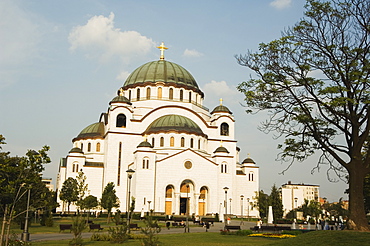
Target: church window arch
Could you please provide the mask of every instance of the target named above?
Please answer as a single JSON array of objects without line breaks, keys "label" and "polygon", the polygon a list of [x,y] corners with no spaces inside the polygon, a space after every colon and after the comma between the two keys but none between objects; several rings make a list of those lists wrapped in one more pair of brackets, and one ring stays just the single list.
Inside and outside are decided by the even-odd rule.
[{"label": "church window arch", "polygon": [[131,100],[131,90],[129,90],[128,98],[130,102]]},{"label": "church window arch", "polygon": [[87,152],[91,152],[91,143],[88,143],[88,145]]},{"label": "church window arch", "polygon": [[151,95],[151,88],[149,87],[147,87],[146,92],[146,98],[147,100],[150,99]]},{"label": "church window arch", "polygon": [[141,100],[140,99],[140,88],[137,88],[137,101]]},{"label": "church window arch", "polygon": [[143,159],[142,168],[145,169],[149,169],[149,158],[148,157],[144,157]]},{"label": "church window arch", "polygon": [[78,172],[79,170],[79,164],[77,162],[75,172]]},{"label": "church window arch", "polygon": [[73,164],[72,168],[72,172],[75,172],[75,168],[76,164]]},{"label": "church window arch", "polygon": [[160,147],[164,147],[164,137],[161,137],[160,140]]},{"label": "church window arch", "polygon": [[180,93],[180,101],[183,101],[183,90],[181,88]]},{"label": "church window arch", "polygon": [[253,172],[249,172],[248,177],[249,181],[254,181],[254,173]]},{"label": "church window arch", "polygon": [[172,198],[173,197],[174,187],[172,185],[168,185],[166,188],[166,198]]},{"label": "church window arch", "polygon": [[192,137],[190,140],[190,148],[193,148],[194,146],[194,139]]},{"label": "church window arch", "polygon": [[157,95],[158,99],[162,99],[162,87],[158,87]]},{"label": "church window arch", "polygon": [[201,147],[201,141],[202,140],[198,139],[198,149],[202,148]]},{"label": "church window arch", "polygon": [[193,92],[189,91],[189,102],[191,102],[192,98],[192,93]]},{"label": "church window arch", "polygon": [[172,135],[170,138],[170,147],[174,147],[174,138]]},{"label": "church window arch", "polygon": [[227,163],[225,162],[224,161],[221,165],[221,173],[227,173],[228,169],[227,171]]},{"label": "church window arch", "polygon": [[81,146],[80,148],[83,152],[83,143],[81,143]]},{"label": "church window arch", "polygon": [[198,207],[199,211],[198,212],[200,216],[205,215],[207,211],[206,212],[207,197],[208,191],[207,187],[203,186],[204,187],[201,187],[199,195],[199,200]]},{"label": "church window arch", "polygon": [[152,141],[152,147],[156,146],[155,145],[155,138],[153,136]]},{"label": "church window arch", "polygon": [[169,91],[169,99],[172,100],[173,98],[173,88],[170,88]]},{"label": "church window arch", "polygon": [[99,141],[96,145],[96,152],[100,152],[101,145]]},{"label": "church window arch", "polygon": [[125,114],[119,114],[118,116],[117,114],[116,123],[116,127],[126,127],[126,118]]},{"label": "church window arch", "polygon": [[226,123],[222,123],[220,129],[220,135],[227,136],[229,135],[229,125]]},{"label": "church window arch", "polygon": [[185,147],[185,138],[183,137],[181,137],[181,147]]}]

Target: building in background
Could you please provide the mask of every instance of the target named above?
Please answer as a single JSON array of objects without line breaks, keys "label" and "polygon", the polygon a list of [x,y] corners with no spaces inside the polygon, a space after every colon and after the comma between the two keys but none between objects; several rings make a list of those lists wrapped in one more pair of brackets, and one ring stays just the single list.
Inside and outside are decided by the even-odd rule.
[{"label": "building in background", "polygon": [[52,178],[44,177],[42,177],[42,181],[45,185],[50,191],[54,191],[54,185],[52,183]]},{"label": "building in background", "polygon": [[284,216],[290,211],[299,207],[303,205],[305,200],[311,201],[312,200],[319,202],[320,202],[319,197],[319,185],[312,185],[300,183],[301,184],[294,184],[290,182],[289,180],[287,184],[283,184],[280,189],[281,191],[282,200],[284,212]]},{"label": "building in background", "polygon": [[[80,170],[87,176],[88,194],[93,195],[100,199],[104,188],[109,182],[113,182],[120,201],[120,211],[127,211],[128,197],[135,197],[136,201],[135,212],[152,210],[156,213],[171,215],[190,214],[196,215],[233,214],[254,217],[259,217],[258,211],[252,207],[255,195],[259,188],[259,168],[249,156],[239,163],[239,150],[235,136],[235,120],[230,110],[221,103],[211,111],[203,106],[204,94],[191,74],[180,65],[164,60],[164,52],[166,48],[161,44],[161,56],[159,60],[146,63],[132,72],[114,98],[110,101],[108,110],[100,115],[99,120],[83,129],[72,141],[73,147],[65,158],[61,159],[57,181],[57,192],[61,189],[64,181],[69,177],[75,178]],[[60,201],[58,194],[58,201],[61,205],[57,210],[62,212],[67,210],[66,204]],[[126,172],[129,168],[135,172],[129,180]],[[77,207],[71,206],[71,212]]]}]

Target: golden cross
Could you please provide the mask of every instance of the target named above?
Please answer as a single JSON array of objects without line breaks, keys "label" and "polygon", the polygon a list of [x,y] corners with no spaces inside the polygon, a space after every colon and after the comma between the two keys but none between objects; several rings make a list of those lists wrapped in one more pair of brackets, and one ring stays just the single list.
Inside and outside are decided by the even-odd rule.
[{"label": "golden cross", "polygon": [[121,87],[119,90],[119,96],[123,96],[124,94],[123,93],[124,91]]},{"label": "golden cross", "polygon": [[158,48],[162,51],[161,52],[160,60],[164,60],[164,51],[169,48],[165,47],[164,42],[162,42],[160,46],[156,47]]},{"label": "golden cross", "polygon": [[223,101],[222,97],[221,99],[220,97],[220,105],[222,105]]}]

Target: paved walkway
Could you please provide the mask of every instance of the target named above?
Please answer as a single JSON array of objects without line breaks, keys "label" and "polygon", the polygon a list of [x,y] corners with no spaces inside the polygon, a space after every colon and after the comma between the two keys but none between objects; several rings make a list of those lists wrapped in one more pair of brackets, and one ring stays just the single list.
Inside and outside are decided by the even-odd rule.
[{"label": "paved walkway", "polygon": [[[59,240],[72,239],[74,234],[67,232],[63,232],[61,233],[50,233],[30,234],[30,241],[38,241]],[[163,228],[159,234],[167,234],[184,233],[186,229],[182,228],[172,228],[172,226],[169,230],[165,227],[161,227]],[[224,223],[217,222],[212,226],[210,226],[209,232],[218,232],[224,228]],[[206,232],[206,228],[199,226],[190,227],[189,228],[189,233],[193,233]],[[246,230],[251,227],[255,226],[255,222],[250,222],[244,221],[242,225],[241,224],[241,229]],[[82,238],[90,238],[93,232],[86,232],[82,233]],[[236,220],[235,221],[231,220],[230,225],[240,225],[241,222]],[[107,233],[107,231],[103,232],[94,232],[97,233]],[[140,233],[140,231],[133,231],[136,233]],[[192,225],[192,222],[189,223]]]}]

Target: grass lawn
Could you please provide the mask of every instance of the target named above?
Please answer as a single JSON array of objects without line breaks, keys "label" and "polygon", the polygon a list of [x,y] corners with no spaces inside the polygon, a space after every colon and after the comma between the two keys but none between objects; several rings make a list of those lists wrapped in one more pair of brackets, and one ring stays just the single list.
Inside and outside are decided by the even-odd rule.
[{"label": "grass lawn", "polygon": [[[295,238],[283,239],[276,239],[256,237],[226,235],[222,235],[219,233],[208,233],[170,234],[164,234],[159,236],[160,240],[162,246],[171,246],[175,245],[188,246],[237,246],[254,245],[259,246],[259,245],[294,246],[298,245],[309,246],[349,246],[363,246],[370,245],[370,232],[338,231],[318,231],[316,232],[306,233],[299,235]],[[56,246],[61,245],[68,245],[68,240],[61,241],[54,241],[36,242],[32,243],[33,246],[46,245]],[[91,245],[113,245],[109,242],[91,241],[87,240],[84,240],[86,246]],[[136,246],[142,245],[141,244],[140,240],[130,240],[124,243],[125,245]]]}]

